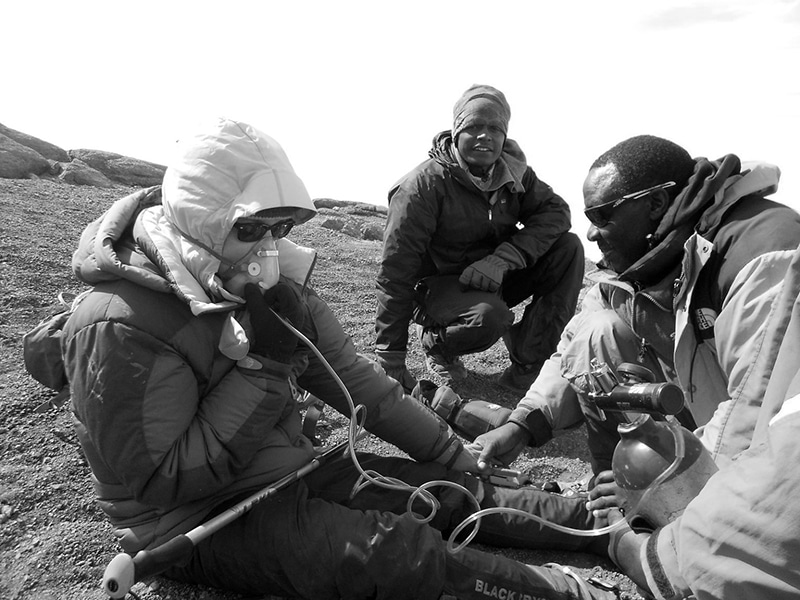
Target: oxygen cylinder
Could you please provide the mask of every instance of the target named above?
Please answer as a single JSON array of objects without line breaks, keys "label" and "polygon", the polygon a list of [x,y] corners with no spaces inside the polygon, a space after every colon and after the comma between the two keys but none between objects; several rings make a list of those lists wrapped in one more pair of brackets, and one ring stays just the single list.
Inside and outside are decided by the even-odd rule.
[{"label": "oxygen cylinder", "polygon": [[589,395],[598,409],[623,412],[644,412],[658,416],[678,414],[684,408],[684,396],[680,387],[672,383],[656,383],[654,373],[644,366],[633,363],[622,363],[618,366],[616,375],[605,364],[593,361],[594,369],[591,374],[597,385],[598,391]]},{"label": "oxygen cylinder", "polygon": [[[617,425],[621,440],[616,447],[612,459],[612,467],[615,480],[623,497],[621,504],[626,519],[634,530],[652,530],[671,522],[680,515],[688,504],[699,492],[718,469],[710,454],[695,435],[676,423],[654,420],[650,415],[642,414],[631,422]],[[672,471],[661,481],[657,481],[667,470]],[[681,450],[683,455],[675,461]]]},{"label": "oxygen cylinder", "polygon": [[674,415],[679,413],[684,406],[684,396],[680,387],[672,383],[633,383],[629,385],[618,385],[606,395],[594,397],[595,404],[599,409],[626,412],[646,412],[658,415]]}]

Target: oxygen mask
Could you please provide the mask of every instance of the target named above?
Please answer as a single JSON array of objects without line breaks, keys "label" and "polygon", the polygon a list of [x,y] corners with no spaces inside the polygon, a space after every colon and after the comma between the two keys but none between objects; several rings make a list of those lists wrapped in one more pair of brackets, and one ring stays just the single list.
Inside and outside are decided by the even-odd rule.
[{"label": "oxygen mask", "polygon": [[245,285],[252,282],[265,290],[274,286],[278,281],[280,274],[278,252],[274,239],[267,237],[254,246],[252,252],[230,265],[224,276],[226,289],[231,293],[242,296]]},{"label": "oxygen mask", "polygon": [[[280,275],[279,260],[279,252],[276,246],[276,240],[286,235],[293,226],[293,220],[287,220],[272,224],[260,222],[241,221],[236,223],[232,234],[227,241],[223,250],[225,269],[219,273],[224,280],[226,290],[241,297],[246,283],[253,283],[265,290],[274,286],[278,281]],[[234,260],[230,260],[234,256],[238,257]]]}]

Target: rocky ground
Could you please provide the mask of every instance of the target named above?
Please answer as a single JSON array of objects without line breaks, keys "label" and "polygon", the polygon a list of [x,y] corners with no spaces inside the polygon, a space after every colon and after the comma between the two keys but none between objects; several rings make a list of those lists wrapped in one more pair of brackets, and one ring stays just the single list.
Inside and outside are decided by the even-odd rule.
[{"label": "rocky ground", "polygon": [[[107,563],[119,550],[101,513],[93,501],[88,468],[71,427],[68,405],[52,406],[56,393],[35,382],[24,370],[21,337],[39,321],[59,310],[58,293],[83,290],[69,269],[69,259],[84,226],[118,198],[133,190],[122,186],[109,189],[69,185],[55,181],[0,179],[0,387],[0,599],[68,600],[103,599],[99,584]],[[321,226],[319,217],[292,232],[293,241],[319,249],[319,258],[312,284],[333,309],[359,349],[370,355],[375,302],[373,286],[381,242],[363,240]],[[513,467],[528,473],[535,480],[576,480],[588,472],[584,429],[578,429],[537,450],[526,450]],[[512,407],[518,398],[495,383],[507,360],[502,342],[485,352],[465,358],[471,376],[455,388],[464,398],[489,400]],[[624,597],[636,599],[635,587],[608,562],[592,555],[485,548],[531,564],[557,562],[585,575],[596,574],[620,585]],[[176,584],[161,577],[138,585],[133,589],[141,600],[234,600],[242,597],[205,587]],[[349,223],[383,226],[381,214],[325,208],[325,216],[338,216]],[[320,422],[320,438],[332,440],[341,438],[348,423],[345,418],[327,413]],[[420,377],[425,375],[419,347],[412,347],[410,367]],[[371,451],[390,453],[395,451],[376,439],[362,441]]]}]

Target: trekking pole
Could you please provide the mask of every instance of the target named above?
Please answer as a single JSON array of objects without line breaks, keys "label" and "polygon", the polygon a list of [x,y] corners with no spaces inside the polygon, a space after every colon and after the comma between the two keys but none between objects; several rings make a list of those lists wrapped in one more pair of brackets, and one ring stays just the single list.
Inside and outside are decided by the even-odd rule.
[{"label": "trekking pole", "polygon": [[102,582],[102,589],[112,599],[123,599],[135,583],[164,571],[181,560],[189,557],[197,544],[226,525],[248,512],[258,503],[290,485],[317,468],[329,457],[346,449],[350,441],[349,439],[328,449],[315,457],[311,462],[267,487],[257,492],[221,513],[184,534],[180,534],[153,549],[140,551],[134,556],[122,552],[111,560],[105,570]]}]

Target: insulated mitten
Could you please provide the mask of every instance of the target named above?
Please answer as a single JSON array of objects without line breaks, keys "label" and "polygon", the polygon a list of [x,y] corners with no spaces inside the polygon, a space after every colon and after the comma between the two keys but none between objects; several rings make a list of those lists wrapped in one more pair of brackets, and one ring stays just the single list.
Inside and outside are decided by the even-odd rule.
[{"label": "insulated mitten", "polygon": [[301,328],[304,321],[304,308],[299,293],[291,286],[285,283],[279,283],[265,291],[256,285],[250,283],[245,286],[244,294],[255,338],[251,344],[251,352],[279,362],[289,363],[299,340],[299,338],[273,313],[277,313],[292,324],[296,328]]}]

